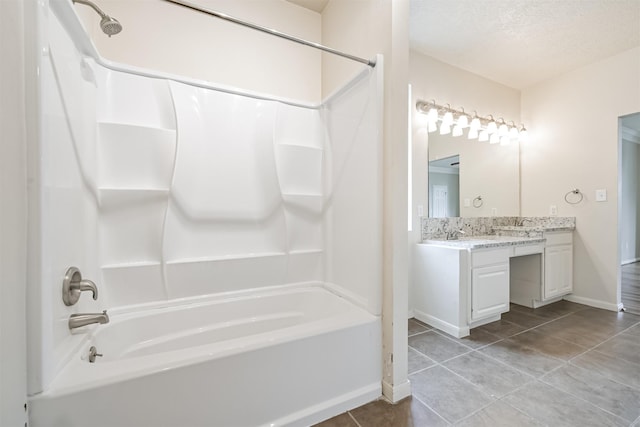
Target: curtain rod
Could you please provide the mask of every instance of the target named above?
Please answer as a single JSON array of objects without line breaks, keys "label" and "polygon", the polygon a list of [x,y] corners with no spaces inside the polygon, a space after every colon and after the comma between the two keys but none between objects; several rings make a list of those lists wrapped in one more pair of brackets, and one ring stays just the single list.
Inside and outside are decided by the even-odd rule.
[{"label": "curtain rod", "polygon": [[312,42],[286,34],[276,30],[264,27],[248,22],[239,19],[219,12],[197,6],[189,2],[178,0],[163,0],[195,11],[203,13],[240,25],[269,34],[311,47],[330,53],[355,61],[365,64],[371,67],[375,67],[375,60],[369,60],[354,56],[320,44]]}]

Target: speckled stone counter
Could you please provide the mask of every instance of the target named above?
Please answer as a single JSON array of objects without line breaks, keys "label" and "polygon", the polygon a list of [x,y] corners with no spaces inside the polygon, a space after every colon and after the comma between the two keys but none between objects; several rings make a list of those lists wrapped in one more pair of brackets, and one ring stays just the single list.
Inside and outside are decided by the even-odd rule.
[{"label": "speckled stone counter", "polygon": [[464,239],[468,240],[482,236],[497,236],[531,238],[542,238],[544,232],[557,231],[571,231],[575,229],[576,225],[575,217],[486,217],[464,218],[456,217],[454,218],[423,218],[422,225],[422,237],[424,241],[445,239],[448,234],[460,230],[464,232]]},{"label": "speckled stone counter", "polygon": [[472,250],[477,249],[491,248],[500,247],[519,246],[534,244],[545,243],[546,239],[542,237],[519,237],[509,236],[486,235],[482,236],[474,236],[461,238],[457,240],[433,239],[426,240],[421,244],[426,244],[459,248]]}]

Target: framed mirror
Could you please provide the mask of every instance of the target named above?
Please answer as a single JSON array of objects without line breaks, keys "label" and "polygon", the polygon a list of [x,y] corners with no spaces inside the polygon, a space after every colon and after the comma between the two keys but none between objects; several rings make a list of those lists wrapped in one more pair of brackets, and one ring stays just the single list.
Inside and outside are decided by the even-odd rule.
[{"label": "framed mirror", "polygon": [[[474,139],[470,141],[466,136],[454,137],[449,134],[444,135],[434,132],[428,134],[428,147],[429,169],[428,198],[429,202],[428,211],[430,217],[438,217],[445,212],[445,196],[442,192],[446,192],[446,216],[476,217],[493,216],[518,216],[520,212],[520,177],[519,146],[516,142],[508,145],[492,144]],[[456,176],[459,184],[455,187]]]}]

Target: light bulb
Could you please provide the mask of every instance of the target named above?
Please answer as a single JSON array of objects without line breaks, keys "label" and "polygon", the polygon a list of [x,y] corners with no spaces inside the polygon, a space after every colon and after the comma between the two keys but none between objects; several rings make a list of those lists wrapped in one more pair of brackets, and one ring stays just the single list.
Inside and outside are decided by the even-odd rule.
[{"label": "light bulb", "polygon": [[428,124],[428,132],[430,133],[434,132],[438,129],[437,127],[437,123],[435,122],[431,122],[431,120]]},{"label": "light bulb", "polygon": [[444,116],[442,120],[442,124],[450,126],[453,122],[453,115],[449,110]]},{"label": "light bulb", "polygon": [[516,127],[514,126],[510,128],[509,133],[509,137],[512,139],[517,139],[519,135],[519,133]]},{"label": "light bulb", "polygon": [[500,142],[500,138],[498,134],[497,133],[493,133],[490,138],[489,142],[491,143],[489,144],[495,144]]},{"label": "light bulb", "polygon": [[463,130],[461,126],[458,124],[455,126],[454,126],[452,134],[455,137],[460,136],[463,134]]},{"label": "light bulb", "polygon": [[457,125],[461,128],[463,129],[469,126],[468,118],[466,114],[461,114],[458,119],[457,121]]},{"label": "light bulb", "polygon": [[508,146],[510,143],[510,137],[507,135],[499,137],[501,147],[502,146]]},{"label": "light bulb", "polygon": [[441,135],[445,135],[451,133],[451,128],[450,124],[447,124],[443,122],[440,126],[440,133]]},{"label": "light bulb", "polygon": [[479,135],[479,140],[480,142],[484,142],[488,141],[489,137],[487,130],[482,130]]},{"label": "light bulb", "polygon": [[438,112],[437,108],[433,107],[429,110],[429,111],[427,115],[427,120],[428,118],[429,122],[436,122],[438,119]]},{"label": "light bulb", "polygon": [[486,129],[489,134],[494,134],[497,130],[497,126],[496,122],[492,119],[488,124]]},{"label": "light bulb", "polygon": [[523,124],[522,126],[519,133],[519,140],[522,142],[527,142],[528,140],[528,133],[526,128],[525,128]]},{"label": "light bulb", "polygon": [[508,135],[509,132],[508,127],[507,125],[503,123],[499,126],[498,131],[499,136],[504,136]]},{"label": "light bulb", "polygon": [[476,134],[479,129],[480,129],[481,125],[480,119],[477,116],[473,118],[470,124],[470,127],[471,129],[476,131]]},{"label": "light bulb", "polygon": [[468,135],[468,139],[474,139],[478,138],[478,130],[473,128],[474,127],[470,127]]}]

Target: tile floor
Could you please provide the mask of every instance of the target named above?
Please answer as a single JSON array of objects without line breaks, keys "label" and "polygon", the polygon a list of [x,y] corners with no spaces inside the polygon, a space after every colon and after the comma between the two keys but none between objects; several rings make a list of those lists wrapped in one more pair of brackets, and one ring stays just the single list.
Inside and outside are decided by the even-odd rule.
[{"label": "tile floor", "polygon": [[640,316],[628,313],[615,313],[565,301],[561,301],[535,310],[516,305],[498,321],[473,329],[469,338],[457,339],[412,319],[409,323],[409,375],[413,396],[395,405],[379,400],[342,414],[318,425],[324,427],[487,426],[627,426],[640,427]]}]

